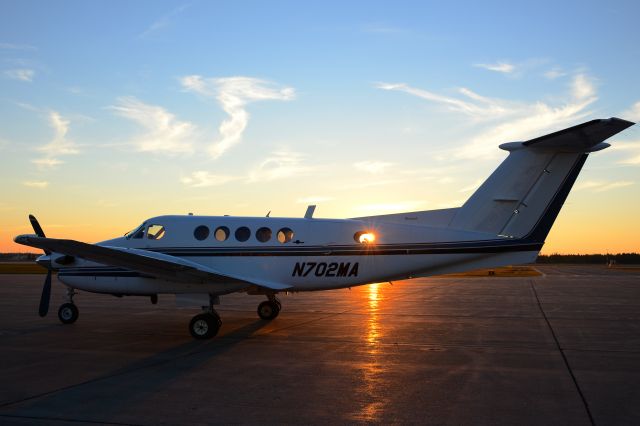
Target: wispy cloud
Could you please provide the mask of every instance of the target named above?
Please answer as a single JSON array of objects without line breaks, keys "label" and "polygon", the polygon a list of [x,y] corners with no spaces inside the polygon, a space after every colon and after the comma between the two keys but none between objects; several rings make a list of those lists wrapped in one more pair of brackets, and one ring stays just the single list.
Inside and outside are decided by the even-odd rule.
[{"label": "wispy cloud", "polygon": [[565,73],[561,68],[556,67],[549,70],[544,73],[544,77],[550,80],[554,80],[556,79],[567,75],[566,71]]},{"label": "wispy cloud", "polygon": [[391,212],[412,211],[417,209],[425,205],[425,201],[402,201],[404,202],[390,203],[371,204],[356,206],[358,210],[370,212]]},{"label": "wispy cloud", "polygon": [[290,87],[279,87],[272,83],[264,80],[248,77],[204,78],[198,75],[192,75],[181,78],[181,83],[185,90],[197,93],[203,96],[217,99],[224,111],[228,114],[229,118],[223,121],[219,127],[220,139],[211,146],[210,153],[213,158],[218,158],[232,147],[240,142],[249,120],[249,114],[245,107],[251,102],[267,100],[280,100],[287,101],[295,98],[295,90]]},{"label": "wispy cloud", "polygon": [[586,75],[581,73],[574,76],[571,82],[568,95],[556,105],[541,101],[525,103],[482,96],[464,88],[458,90],[465,98],[447,97],[420,89],[413,88],[403,83],[397,84],[380,83],[377,87],[388,90],[399,90],[444,106],[446,110],[464,114],[478,124],[485,123],[474,138],[455,152],[457,158],[491,158],[497,155],[496,144],[510,141],[523,140],[540,135],[544,132],[571,124],[589,115],[588,107],[597,100],[595,87],[591,79]]},{"label": "wispy cloud", "polygon": [[306,204],[315,204],[323,202],[330,201],[334,199],[333,197],[317,195],[315,196],[311,196],[302,198],[298,198],[295,203]]},{"label": "wispy cloud", "polygon": [[35,75],[35,71],[31,69],[21,68],[23,69],[13,69],[4,71],[4,75],[8,78],[25,82],[32,82]]},{"label": "wispy cloud", "polygon": [[354,166],[357,170],[373,174],[378,174],[382,173],[394,165],[394,163],[387,162],[381,161],[362,161],[354,164]]},{"label": "wispy cloud", "polygon": [[448,110],[465,114],[471,118],[478,120],[494,118],[497,116],[503,116],[510,113],[509,102],[489,98],[478,94],[466,88],[459,88],[457,91],[467,99],[441,95],[422,89],[412,87],[404,83],[382,83],[375,83],[375,87],[385,90],[392,90],[404,92],[417,97],[443,105]]},{"label": "wispy cloud", "polygon": [[48,187],[49,183],[50,182],[44,181],[25,181],[21,183],[25,186],[32,188],[40,189],[44,189]]},{"label": "wispy cloud", "polygon": [[133,138],[132,143],[139,151],[174,154],[190,152],[193,150],[192,141],[196,131],[196,126],[190,122],[178,120],[172,113],[159,106],[147,104],[133,97],[123,97],[118,99],[118,104],[108,107],[118,115],[136,123],[145,129],[145,133]]},{"label": "wispy cloud", "polygon": [[54,136],[50,142],[36,149],[43,153],[44,157],[33,159],[32,162],[43,167],[53,167],[62,163],[58,156],[79,154],[78,146],[72,141],[67,138],[67,134],[69,130],[70,121],[61,116],[57,111],[50,111],[48,118],[50,127],[54,130]]},{"label": "wispy cloud", "polygon": [[186,185],[192,187],[196,188],[218,186],[240,179],[234,176],[213,174],[207,171],[195,171],[189,176],[181,178],[181,182]]},{"label": "wispy cloud", "polygon": [[189,4],[184,4],[172,10],[168,13],[162,16],[151,24],[146,30],[139,35],[140,38],[148,38],[152,36],[157,34],[157,33],[170,27],[173,19],[180,14],[189,7]]},{"label": "wispy cloud", "polygon": [[481,68],[492,71],[507,74],[513,73],[516,69],[515,65],[509,62],[505,61],[499,61],[499,62],[491,64],[482,63],[474,64],[475,67]]},{"label": "wispy cloud", "polygon": [[0,42],[0,49],[13,50],[36,50],[37,48],[31,45],[23,44],[19,44],[3,42]]},{"label": "wispy cloud", "polygon": [[621,150],[626,154],[624,159],[618,161],[619,164],[634,165],[640,165],[640,141],[633,142],[616,142],[614,146],[615,150]]},{"label": "wispy cloud", "polygon": [[310,166],[304,162],[305,156],[299,153],[287,151],[279,151],[273,153],[257,166],[257,168],[249,173],[248,182],[268,181],[304,175],[314,170],[314,166]]},{"label": "wispy cloud", "polygon": [[635,122],[640,121],[640,101],[634,104],[628,109],[621,113],[621,118],[627,119]]},{"label": "wispy cloud", "polygon": [[591,190],[595,192],[602,192],[610,190],[629,186],[635,183],[631,181],[616,181],[612,182],[600,181],[586,181],[580,183],[576,186],[576,190]]}]

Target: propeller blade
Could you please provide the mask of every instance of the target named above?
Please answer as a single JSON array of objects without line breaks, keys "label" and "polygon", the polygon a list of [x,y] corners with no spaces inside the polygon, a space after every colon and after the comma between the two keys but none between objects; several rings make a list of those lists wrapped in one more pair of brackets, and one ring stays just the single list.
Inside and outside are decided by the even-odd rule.
[{"label": "propeller blade", "polygon": [[40,302],[39,311],[39,315],[44,318],[48,312],[50,299],[52,274],[51,270],[49,269],[45,280],[41,297]]},{"label": "propeller blade", "polygon": [[[29,216],[29,220],[37,236],[44,238],[46,238],[45,234],[42,228],[37,220],[34,216],[30,214]],[[46,254],[48,255],[52,253],[48,250],[44,250],[45,254]]]},{"label": "propeller blade", "polygon": [[32,215],[30,214],[29,216],[29,220],[36,234],[40,237],[46,238],[44,232],[36,218]]}]

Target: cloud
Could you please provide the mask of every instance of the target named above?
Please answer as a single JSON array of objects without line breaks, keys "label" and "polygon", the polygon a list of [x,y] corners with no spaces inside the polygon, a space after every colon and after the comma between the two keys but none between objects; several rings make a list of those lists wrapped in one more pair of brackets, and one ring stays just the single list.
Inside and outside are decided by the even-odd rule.
[{"label": "cloud", "polygon": [[238,177],[226,175],[221,175],[213,174],[207,171],[193,171],[190,176],[185,177],[181,178],[181,182],[186,185],[194,188],[207,187],[217,186],[222,185],[235,180],[239,179]]},{"label": "cloud", "polygon": [[21,183],[25,186],[38,189],[44,189],[49,186],[49,182],[45,181],[25,181]]},{"label": "cloud", "polygon": [[174,115],[162,107],[143,103],[134,97],[123,97],[118,99],[118,104],[108,107],[118,115],[136,123],[145,129],[144,133],[136,137],[131,141],[138,151],[173,154],[192,152],[192,141],[196,131],[196,126],[190,122],[177,120]]},{"label": "cloud", "polygon": [[267,158],[254,170],[249,173],[248,182],[268,181],[304,175],[312,171],[314,167],[304,164],[304,154],[287,151],[281,151],[273,153]]},{"label": "cloud", "polygon": [[619,164],[634,165],[640,165],[640,141],[633,142],[616,142],[614,146],[614,150],[628,151],[628,153],[624,159],[618,162]]},{"label": "cloud", "polygon": [[229,118],[223,121],[219,127],[220,139],[211,146],[210,153],[213,158],[218,158],[235,145],[241,142],[242,135],[248,124],[249,114],[245,108],[251,102],[267,100],[280,100],[287,101],[295,98],[295,90],[290,87],[277,87],[272,83],[264,80],[248,77],[204,78],[198,75],[191,75],[180,78],[181,83],[185,90],[199,94],[203,96],[217,99],[224,111],[228,114]]},{"label": "cloud", "polygon": [[570,125],[590,114],[587,108],[597,100],[596,91],[592,81],[587,75],[581,73],[574,76],[569,87],[571,93],[556,105],[540,101],[529,103],[514,102],[509,100],[485,97],[477,94],[468,89],[463,88],[458,91],[464,98],[447,97],[410,87],[403,83],[397,84],[380,83],[376,87],[388,90],[399,90],[444,106],[446,110],[457,113],[461,113],[479,124],[483,123],[476,137],[472,138],[470,142],[457,149],[454,155],[459,158],[475,159],[492,158],[499,154],[495,145],[505,142],[530,139],[552,129],[556,130],[564,125]]},{"label": "cloud", "polygon": [[35,75],[35,71],[31,69],[13,69],[4,71],[4,75],[8,78],[25,82],[32,82]]},{"label": "cloud", "polygon": [[33,159],[32,162],[43,167],[53,167],[63,163],[57,157],[65,155],[74,155],[80,153],[75,143],[66,138],[69,130],[70,121],[61,116],[57,111],[49,111],[49,124],[54,131],[54,137],[49,143],[37,148],[38,151],[44,153],[44,157]]},{"label": "cloud", "polygon": [[497,100],[482,96],[466,88],[459,88],[458,92],[468,99],[462,99],[454,97],[440,95],[429,91],[412,87],[404,83],[382,83],[375,83],[375,87],[385,90],[394,90],[404,92],[417,97],[443,105],[449,111],[462,113],[473,119],[478,120],[493,118],[505,115],[510,112],[509,106],[506,102]]},{"label": "cloud", "polygon": [[16,44],[12,43],[0,42],[0,49],[13,50],[36,50],[37,48],[33,46],[24,44]]},{"label": "cloud", "polygon": [[155,35],[159,32],[170,27],[172,20],[173,19],[182,12],[189,7],[189,4],[184,4],[172,10],[155,21],[143,32],[138,36],[141,38],[148,38],[151,36]]},{"label": "cloud", "polygon": [[379,174],[384,172],[385,170],[394,165],[394,163],[387,162],[381,161],[362,161],[354,164],[354,167],[358,170],[373,174]]},{"label": "cloud", "polygon": [[631,181],[617,181],[613,182],[599,181],[585,181],[576,185],[576,190],[583,190],[587,189],[596,192],[602,192],[610,190],[629,186],[635,183]]},{"label": "cloud", "polygon": [[325,196],[321,196],[317,195],[319,196],[312,196],[301,198],[296,199],[296,203],[305,204],[315,204],[323,202],[330,201],[334,199],[333,197]]},{"label": "cloud", "polygon": [[638,102],[637,102],[630,108],[621,113],[621,118],[627,119],[635,122],[640,121],[640,101]]},{"label": "cloud", "polygon": [[405,202],[391,203],[370,204],[357,206],[356,208],[363,211],[382,212],[409,211],[413,211],[425,205],[425,201],[403,201]]},{"label": "cloud", "polygon": [[559,68],[553,68],[543,73],[544,77],[550,80],[554,80],[556,79],[567,75],[567,73],[563,71]]},{"label": "cloud", "polygon": [[572,89],[573,97],[578,100],[594,98],[595,94],[595,88],[591,79],[584,74],[577,74],[574,78],[572,84]]},{"label": "cloud", "polygon": [[510,74],[514,72],[516,68],[515,65],[505,61],[501,61],[494,64],[474,64],[475,67],[482,68],[488,70],[506,74]]}]

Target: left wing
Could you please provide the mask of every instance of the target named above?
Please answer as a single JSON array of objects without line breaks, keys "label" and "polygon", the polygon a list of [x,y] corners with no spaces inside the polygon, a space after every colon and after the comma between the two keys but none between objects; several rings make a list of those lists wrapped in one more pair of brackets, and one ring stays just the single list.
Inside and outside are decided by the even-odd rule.
[{"label": "left wing", "polygon": [[249,280],[221,273],[209,267],[177,257],[155,252],[138,249],[95,245],[67,239],[59,239],[40,237],[33,235],[21,235],[14,238],[16,243],[73,256],[102,264],[125,268],[150,275],[159,278],[173,281],[230,284],[244,284],[248,286],[255,285],[273,290],[283,290],[291,286],[254,279]]}]

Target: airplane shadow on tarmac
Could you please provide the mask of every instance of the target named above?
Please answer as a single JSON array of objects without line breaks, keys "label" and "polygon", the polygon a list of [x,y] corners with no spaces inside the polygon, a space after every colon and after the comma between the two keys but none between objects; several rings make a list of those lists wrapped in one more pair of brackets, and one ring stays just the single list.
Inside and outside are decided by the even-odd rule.
[{"label": "airplane shadow on tarmac", "polygon": [[[64,387],[40,396],[31,397],[32,401],[8,403],[3,414],[10,416],[27,416],[33,418],[68,419],[103,422],[122,420],[123,413],[127,418],[142,409],[143,405],[149,406],[148,401],[156,398],[171,400],[168,388],[188,375],[206,373],[206,377],[211,377],[213,372],[211,366],[216,364],[216,359],[222,356],[256,332],[270,323],[262,320],[256,320],[219,337],[204,341],[193,340],[137,361],[111,372],[86,381]],[[209,378],[198,383],[200,392],[206,393],[208,387],[215,384]],[[15,410],[11,410],[8,406],[16,404]]]}]

